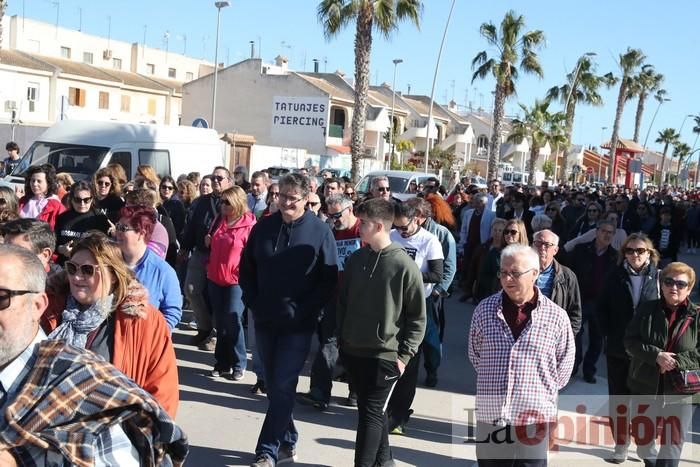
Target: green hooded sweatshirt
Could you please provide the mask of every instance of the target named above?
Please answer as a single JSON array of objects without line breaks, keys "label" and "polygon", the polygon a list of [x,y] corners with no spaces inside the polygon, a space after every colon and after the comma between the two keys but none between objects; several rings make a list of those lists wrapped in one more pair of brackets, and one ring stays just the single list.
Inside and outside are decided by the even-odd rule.
[{"label": "green hooded sweatshirt", "polygon": [[337,315],[341,350],[350,355],[396,361],[397,357],[406,364],[416,353],[424,337],[426,321],[426,310],[422,276],[417,265],[399,244],[393,243],[379,252],[374,251],[368,247],[363,247],[350,256],[345,263],[344,279],[339,293]]}]

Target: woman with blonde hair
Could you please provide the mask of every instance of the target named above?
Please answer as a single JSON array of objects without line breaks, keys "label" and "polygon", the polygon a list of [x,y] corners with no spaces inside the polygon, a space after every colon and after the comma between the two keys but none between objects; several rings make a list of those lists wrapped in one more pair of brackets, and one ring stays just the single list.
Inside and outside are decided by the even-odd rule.
[{"label": "woman with blonde hair", "polygon": [[479,275],[479,288],[475,297],[477,301],[485,298],[500,290],[500,282],[496,276],[500,268],[500,256],[501,252],[506,246],[517,243],[528,246],[529,244],[525,223],[520,219],[509,219],[503,228],[502,239],[500,247],[489,250],[481,268]]},{"label": "woman with blonde hair", "polygon": [[70,259],[65,262],[65,273],[57,274],[49,285],[49,305],[40,322],[50,338],[64,340],[74,346],[91,350],[110,362],[152,395],[174,419],[179,401],[178,376],[175,354],[166,323],[157,309],[148,303],[148,293],[124,262],[119,248],[103,233],[94,232],[79,241],[72,250]]},{"label": "woman with blonde hair", "polygon": [[223,191],[220,198],[220,214],[213,223],[204,243],[211,249],[207,267],[208,289],[209,295],[215,315],[217,337],[215,351],[215,364],[211,374],[215,377],[226,376],[238,381],[244,378],[247,360],[242,317],[244,308],[239,280],[241,257],[251,231],[256,222],[255,215],[248,210],[246,193],[236,185]]},{"label": "woman with blonde hair", "polygon": [[145,164],[140,164],[142,165],[137,166],[136,172],[136,176],[140,176],[145,178],[152,182],[156,188],[160,183],[160,178],[153,167],[149,165]]},{"label": "woman with blonde hair", "polygon": [[[616,424],[617,415],[615,409],[619,404],[629,405],[631,391],[626,383],[630,365],[630,358],[625,349],[624,340],[626,329],[637,310],[646,303],[659,300],[658,269],[659,254],[655,249],[652,242],[644,233],[633,233],[623,242],[619,258],[619,265],[609,274],[604,282],[603,290],[597,303],[596,315],[600,333],[607,342],[605,346],[608,372],[608,389],[611,427],[615,444],[615,449],[611,462],[620,463],[626,461],[630,438],[630,426],[621,427]],[[643,451],[643,447],[637,450],[642,459],[652,457],[652,453]]]}]

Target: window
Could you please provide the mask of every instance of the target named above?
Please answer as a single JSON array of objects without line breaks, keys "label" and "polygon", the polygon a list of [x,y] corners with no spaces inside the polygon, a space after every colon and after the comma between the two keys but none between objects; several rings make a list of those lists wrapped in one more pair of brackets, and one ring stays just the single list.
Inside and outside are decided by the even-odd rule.
[{"label": "window", "polygon": [[488,147],[488,139],[486,135],[480,135],[477,140],[477,148],[480,149],[487,149]]},{"label": "window", "polygon": [[131,175],[131,153],[126,151],[122,152],[117,152],[113,153],[110,160],[110,164],[115,163],[121,165],[128,177],[132,176]]},{"label": "window", "polygon": [[28,169],[30,165],[39,165],[48,163],[54,166],[58,172],[68,172],[74,174],[81,174],[90,177],[101,164],[109,149],[108,147],[101,147],[76,144],[69,144],[50,142],[42,142],[36,141],[29,149],[25,155],[21,160],[20,164],[15,170],[16,175],[23,173]]},{"label": "window", "polygon": [[168,71],[168,77],[171,78],[175,79],[176,77],[176,69],[174,68],[169,68]]},{"label": "window", "polygon": [[153,167],[155,171],[159,176],[170,175],[171,171],[170,165],[169,150],[139,149],[139,164],[144,165],[149,165]]},{"label": "window", "polygon": [[154,99],[149,99],[148,101],[147,114],[153,116],[157,115],[156,114],[156,100]]},{"label": "window", "polygon": [[122,95],[121,98],[121,103],[120,108],[121,112],[130,112],[130,96],[126,95]]},{"label": "window", "polygon": [[146,66],[148,74],[154,75],[155,73],[155,65],[153,64],[148,63]]},{"label": "window", "polygon": [[30,82],[27,86],[27,90],[28,112],[35,112],[36,101],[38,100],[39,84]]},{"label": "window", "polygon": [[186,76],[185,74],[186,79],[184,80],[188,81],[192,81],[194,78],[194,76],[192,72],[186,72]]},{"label": "window", "polygon": [[99,101],[98,108],[101,109],[109,109],[109,93],[107,92],[100,91],[99,94]]},{"label": "window", "polygon": [[122,68],[122,60],[118,58],[113,58],[112,63],[113,68],[117,70],[121,70]]},{"label": "window", "polygon": [[60,50],[62,59],[63,58],[70,59],[71,57],[71,49],[68,47],[64,47],[62,46]]},{"label": "window", "polygon": [[84,52],[83,55],[83,62],[87,64],[93,64],[93,53],[89,52]]},{"label": "window", "polygon": [[86,92],[84,89],[69,87],[69,105],[83,107],[85,107],[85,96]]}]

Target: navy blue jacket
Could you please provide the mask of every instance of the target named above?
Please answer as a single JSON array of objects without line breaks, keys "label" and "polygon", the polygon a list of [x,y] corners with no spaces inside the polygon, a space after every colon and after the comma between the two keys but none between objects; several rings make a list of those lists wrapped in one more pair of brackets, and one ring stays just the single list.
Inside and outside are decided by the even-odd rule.
[{"label": "navy blue jacket", "polygon": [[303,216],[289,224],[285,224],[279,212],[261,219],[253,228],[243,253],[240,270],[240,285],[243,290],[243,303],[253,311],[256,328],[288,332],[313,331],[316,327],[321,310],[335,295],[338,272],[336,243],[331,229],[310,211],[306,211]]}]

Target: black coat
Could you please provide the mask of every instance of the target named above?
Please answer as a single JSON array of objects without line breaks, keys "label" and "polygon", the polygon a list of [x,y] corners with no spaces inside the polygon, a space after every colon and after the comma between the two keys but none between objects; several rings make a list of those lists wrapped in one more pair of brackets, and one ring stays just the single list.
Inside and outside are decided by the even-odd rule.
[{"label": "black coat", "polygon": [[[624,344],[625,331],[635,312],[632,296],[632,287],[629,273],[621,264],[607,276],[603,290],[597,304],[596,313],[600,332],[607,340],[607,354],[619,358],[628,358]],[[653,301],[659,299],[658,270],[655,265],[651,265],[647,273],[643,278],[640,297],[637,309],[643,304],[649,301]]]},{"label": "black coat", "polygon": [[618,258],[618,253],[612,246],[608,246],[607,250],[603,253],[606,261],[606,266],[602,277],[595,277],[594,270],[594,261],[596,257],[595,244],[595,240],[589,243],[577,245],[573,251],[568,256],[568,266],[573,270],[577,277],[583,304],[586,303],[596,302],[598,297],[589,296],[589,291],[596,285],[596,281],[604,281],[607,274],[614,269]]}]

